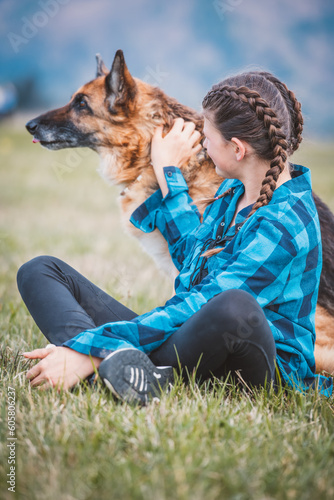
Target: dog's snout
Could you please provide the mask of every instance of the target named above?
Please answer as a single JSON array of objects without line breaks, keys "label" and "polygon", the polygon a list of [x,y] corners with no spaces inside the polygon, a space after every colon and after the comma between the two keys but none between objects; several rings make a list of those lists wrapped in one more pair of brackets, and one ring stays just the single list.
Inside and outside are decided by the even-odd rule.
[{"label": "dog's snout", "polygon": [[38,126],[38,122],[37,121],[33,119],[34,120],[30,120],[26,125],[26,129],[27,129],[29,133],[34,134],[37,130]]}]

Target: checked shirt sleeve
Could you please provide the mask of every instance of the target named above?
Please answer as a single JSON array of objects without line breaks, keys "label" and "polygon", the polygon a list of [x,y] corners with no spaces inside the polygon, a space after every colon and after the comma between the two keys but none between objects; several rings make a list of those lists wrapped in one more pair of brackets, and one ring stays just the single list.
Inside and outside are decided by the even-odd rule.
[{"label": "checked shirt sleeve", "polygon": [[190,243],[189,234],[200,225],[200,215],[197,208],[193,203],[188,193],[188,187],[184,178],[179,168],[171,166],[163,168],[168,188],[168,194],[163,198],[160,189],[152,195],[141,205],[134,211],[130,219],[133,224],[144,232],[151,232],[157,228],[162,233],[168,244],[170,253],[174,263],[178,270],[181,270],[183,261],[188,252],[188,243]]},{"label": "checked shirt sleeve", "polygon": [[256,298],[262,307],[275,300],[282,293],[297,252],[292,237],[283,225],[275,221],[255,219],[255,226],[252,222],[243,235],[239,233],[236,238],[241,238],[238,248],[228,260],[218,259],[223,264],[218,263],[214,271],[207,276],[200,284],[188,291],[180,293],[171,298],[163,307],[159,307],[130,321],[125,321],[106,324],[94,329],[83,332],[64,344],[69,347],[80,352],[100,357],[104,357],[114,350],[126,347],[134,347],[145,352],[149,353],[158,347],[186,321],[214,296],[226,290],[233,289],[242,289],[248,292]]}]

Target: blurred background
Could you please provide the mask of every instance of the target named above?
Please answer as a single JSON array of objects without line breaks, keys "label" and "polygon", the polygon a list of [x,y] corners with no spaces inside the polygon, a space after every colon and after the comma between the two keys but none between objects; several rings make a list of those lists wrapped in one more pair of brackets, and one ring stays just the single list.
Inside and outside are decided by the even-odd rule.
[{"label": "blurred background", "polygon": [[[24,126],[27,120],[51,108],[64,105],[82,84],[94,78],[96,70],[95,54],[100,53],[110,68],[117,49],[123,49],[128,66],[133,75],[159,87],[183,103],[200,110],[203,97],[212,85],[228,75],[248,68],[269,70],[283,80],[297,95],[301,102],[305,121],[304,143],[292,160],[311,167],[314,190],[334,209],[333,140],[334,133],[333,52],[334,0],[0,0],[0,322],[8,334],[8,321],[15,330],[16,326],[12,319],[17,310],[24,311],[16,287],[16,272],[20,265],[39,254],[51,254],[63,259],[137,312],[146,311],[168,298],[172,287],[168,279],[157,275],[155,266],[141,250],[137,241],[127,236],[121,223],[117,199],[120,189],[104,183],[95,171],[99,163],[97,155],[88,149],[70,149],[52,152],[34,143]],[[27,315],[29,328],[34,326]]]},{"label": "blurred background", "polygon": [[295,91],[302,103],[306,121],[305,133],[309,136],[330,139],[334,132],[334,100],[333,85],[334,67],[333,50],[334,4],[332,0],[172,0],[165,1],[143,0],[0,0],[0,113],[5,116],[14,110],[44,109],[64,104],[75,90],[95,75],[95,53],[100,52],[107,65],[111,65],[115,51],[120,48],[124,50],[129,69],[134,75],[162,88],[169,94],[189,106],[200,109],[201,100],[211,85],[229,74],[248,68],[262,68],[273,72]]}]

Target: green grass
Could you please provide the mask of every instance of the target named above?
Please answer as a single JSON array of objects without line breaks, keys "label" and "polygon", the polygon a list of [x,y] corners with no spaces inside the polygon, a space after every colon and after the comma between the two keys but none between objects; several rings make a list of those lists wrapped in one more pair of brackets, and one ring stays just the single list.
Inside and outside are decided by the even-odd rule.
[{"label": "green grass", "polygon": [[[142,313],[164,302],[171,295],[171,285],[168,279],[158,273],[150,258],[142,252],[137,242],[125,235],[120,222],[116,198],[118,190],[105,184],[95,171],[99,161],[92,152],[48,152],[33,144],[26,133],[3,126],[0,130],[1,178],[0,217],[0,270],[1,384],[0,461],[1,483],[0,498],[41,499],[45,500],[170,499],[218,500],[225,499],[334,499],[334,403],[313,393],[306,396],[293,392],[266,393],[263,389],[249,394],[229,382],[217,381],[214,386],[176,383],[171,393],[158,404],[153,403],[142,409],[115,402],[102,385],[92,388],[81,386],[67,393],[32,391],[23,377],[28,365],[18,354],[29,348],[45,345],[45,341],[21,301],[14,282],[17,270],[22,263],[39,254],[52,254],[66,261],[131,308]],[[306,143],[294,161],[311,166],[315,190],[334,209],[333,145]],[[7,491],[8,458],[7,387],[15,387],[16,396],[16,494]]]}]

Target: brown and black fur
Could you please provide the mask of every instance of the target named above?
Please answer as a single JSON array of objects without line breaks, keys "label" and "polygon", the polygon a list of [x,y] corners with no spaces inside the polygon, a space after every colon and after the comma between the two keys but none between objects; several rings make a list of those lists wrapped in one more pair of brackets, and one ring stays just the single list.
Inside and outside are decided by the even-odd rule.
[{"label": "brown and black fur", "polygon": [[[157,230],[151,233],[144,234],[129,223],[130,215],[142,202],[156,190],[158,186],[150,160],[150,144],[155,128],[162,124],[168,130],[177,116],[195,123],[198,130],[202,133],[203,119],[198,113],[169,97],[161,90],[131,76],[124,59],[123,52],[119,50],[116,54],[110,72],[106,67],[99,56],[97,56],[97,74],[95,79],[81,87],[73,96],[69,103],[63,107],[43,114],[27,123],[27,129],[41,145],[53,150],[74,147],[89,147],[98,153],[101,159],[100,174],[111,183],[122,185],[122,190],[120,200],[124,222],[128,230],[139,239],[146,250],[167,273],[174,275],[175,269],[170,258],[165,240]],[[334,248],[334,217],[330,210],[318,197],[314,195],[319,214],[322,235],[323,251],[323,264],[316,317],[317,338],[315,351],[317,372],[324,371],[334,374],[334,266],[333,262]],[[195,202],[213,196],[223,179],[215,173],[214,165],[203,150],[181,167],[189,188],[189,193]]]}]

